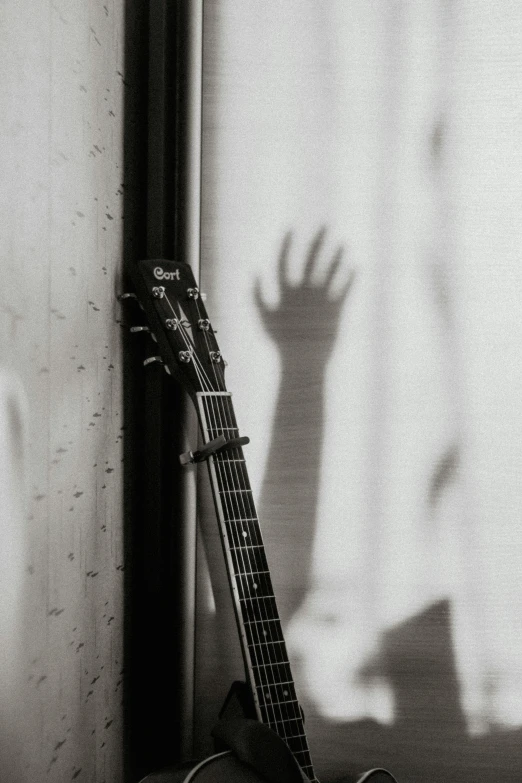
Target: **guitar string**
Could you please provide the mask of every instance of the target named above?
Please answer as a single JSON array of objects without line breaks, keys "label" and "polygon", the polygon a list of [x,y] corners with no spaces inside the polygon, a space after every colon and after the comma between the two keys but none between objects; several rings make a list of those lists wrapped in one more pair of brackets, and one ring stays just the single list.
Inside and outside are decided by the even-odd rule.
[{"label": "guitar string", "polygon": [[[216,455],[214,460],[225,496],[220,498],[225,501],[228,518],[227,533],[234,546],[236,562],[241,566],[238,580],[245,602],[239,607],[242,623],[246,621],[244,614],[249,618],[249,608],[254,620],[253,610],[255,597],[252,592],[248,574],[249,570],[254,585],[253,571],[261,570],[261,566],[253,568],[254,550],[247,549],[246,540],[241,541],[238,525],[242,525],[242,534],[249,525],[240,521],[255,518],[255,509],[248,512],[245,502],[245,494],[250,494],[237,489],[241,484],[237,467],[238,464],[244,465],[244,461],[240,463],[236,462],[242,455],[241,449],[237,447],[227,452],[234,461],[228,461],[229,471],[228,474],[221,455]],[[221,431],[225,431],[230,424],[238,435],[237,422],[231,417],[227,417],[224,398],[220,396],[216,399],[213,395],[209,400],[208,411],[212,410],[215,424],[219,421]],[[225,390],[223,367],[215,363],[214,368],[216,387]],[[258,645],[262,642],[256,623],[249,623],[249,631],[252,642],[256,637]],[[273,721],[277,721],[275,707],[271,704],[266,710],[267,716],[272,712]],[[209,333],[205,331],[204,338],[207,349],[210,353]],[[264,648],[259,645],[255,661],[260,665],[259,652]],[[235,479],[236,487],[231,489],[230,479]],[[198,302],[196,303],[199,317],[202,315]],[[264,656],[261,665],[266,668]],[[252,664],[252,652],[249,648],[250,659]],[[247,482],[243,481],[243,486],[247,488]],[[253,682],[257,694],[257,683]],[[250,542],[255,544],[255,539]]]},{"label": "guitar string", "polygon": [[[237,538],[239,545],[247,546],[244,527],[248,528],[250,532],[250,546],[260,547],[260,549],[246,549],[250,570],[251,584],[247,573],[245,577],[248,594],[248,602],[245,607],[247,615],[251,621],[249,630],[253,644],[256,665],[265,668],[265,680],[270,675],[269,668],[273,668],[273,663],[278,659],[272,636],[272,619],[268,615],[265,604],[266,598],[257,594],[254,584],[262,582],[257,572],[268,570],[265,566],[263,561],[265,557],[258,529],[254,521],[244,524],[240,521],[234,523]],[[251,491],[244,469],[244,462],[234,462],[230,472],[234,471],[236,484],[249,489],[239,496],[241,508],[238,503],[239,517],[246,519],[257,520],[257,516],[252,502]],[[275,704],[270,703],[265,692],[259,693],[263,689],[261,684],[253,683],[260,703],[260,707],[264,707],[268,721],[276,723],[280,722]],[[223,406],[228,406],[229,411],[224,410],[224,416],[235,425],[230,398],[222,402]],[[241,542],[239,534],[245,539]],[[279,706],[279,712],[282,718],[282,712]],[[255,568],[251,567],[254,561]],[[241,525],[241,531],[237,528]]]},{"label": "guitar string", "polygon": [[[201,361],[196,351],[192,349],[191,355],[194,360],[195,369],[202,386],[208,391],[212,391],[213,387],[204,369],[201,364]],[[244,548],[240,547],[236,549],[236,558],[239,565],[241,560],[242,570],[248,583],[248,569],[245,565],[244,552]],[[232,503],[232,498],[228,497],[228,491],[225,497],[221,493],[221,502],[225,501],[226,510],[231,521],[235,517],[234,509]],[[183,340],[186,347],[190,348],[192,347],[185,332],[183,324],[177,319],[178,326]],[[221,480],[222,487],[224,486],[229,487],[228,478],[224,479],[223,472],[218,460],[218,469]],[[224,432],[226,428],[223,426],[224,422],[218,405],[219,416],[221,425],[220,429]],[[217,369],[215,364],[213,368],[217,388],[219,387]],[[214,399],[212,396],[211,401],[215,421],[218,421],[215,412]],[[172,313],[175,315],[175,311],[167,295],[166,299]],[[194,300],[199,317],[202,315],[197,300]],[[207,332],[204,336],[207,349],[210,349]],[[251,562],[249,557],[250,565],[250,569],[252,572]],[[238,503],[238,510],[240,515],[239,505]],[[225,387],[222,381],[221,386]],[[208,419],[208,409],[206,412]],[[230,532],[233,534],[233,528]],[[232,521],[230,524],[235,525]],[[214,430],[218,429],[214,426]],[[252,597],[248,596],[249,600]]]},{"label": "guitar string", "polygon": [[[225,505],[227,535],[229,542],[234,548],[234,557],[235,577],[239,584],[240,592],[243,596],[244,601],[239,606],[240,622],[246,623],[254,617],[249,615],[249,603],[253,606],[253,596],[249,580],[249,572],[251,576],[255,570],[250,552],[245,546],[239,535],[238,524],[247,517],[242,494],[238,494],[235,488],[230,489],[232,485],[221,455],[215,455],[215,462],[222,489],[221,498]],[[221,430],[224,424],[233,424],[224,417],[224,410],[220,399],[210,398],[206,403],[211,410],[215,424],[213,429],[217,429],[216,424],[221,424]],[[251,642],[248,646],[248,651],[252,662],[252,656],[251,643],[260,644],[261,639],[257,625],[249,623],[248,630]],[[236,448],[231,450],[226,454],[232,454],[234,459],[240,458],[240,450]],[[270,708],[267,712],[269,723],[278,720],[272,707],[272,716],[270,717]],[[265,666],[264,660],[259,660],[259,652],[256,657],[256,665]],[[233,476],[232,468],[229,468],[230,476]],[[257,687],[254,679],[253,686]]]},{"label": "guitar string", "polygon": [[[202,387],[207,391],[213,391],[214,389],[197,353],[194,342],[191,343],[183,325],[177,316],[174,308],[167,294],[165,294],[166,301],[178,325],[179,333],[184,343],[185,347],[189,349],[196,373]],[[248,569],[245,565],[244,550],[242,546],[236,547],[236,560],[238,565],[242,565],[242,569],[247,586],[250,588],[248,581]],[[228,491],[226,497],[221,496],[221,501],[225,500],[226,504],[226,509],[230,520],[235,520],[235,515],[232,503],[232,498],[228,497]],[[224,477],[222,467],[219,463],[219,460],[215,460],[217,463],[222,486],[229,487],[228,478]],[[213,368],[216,385],[219,389],[219,380],[221,380],[221,386],[224,390],[224,378],[219,379],[216,364],[214,363]],[[224,432],[225,430],[222,414],[224,414],[224,409],[218,405],[218,412],[221,425],[220,429]],[[207,333],[205,329],[204,334],[206,346],[210,354],[210,347]],[[198,300],[194,300],[199,318],[202,315]],[[250,632],[253,638],[254,632],[258,632],[257,625],[250,625]],[[211,396],[211,403],[214,415],[215,421],[217,421],[215,414],[214,398]],[[251,573],[253,571],[250,556],[247,549],[248,559]],[[277,720],[274,708],[272,706],[273,720],[275,724]],[[236,538],[237,536],[237,523],[229,522],[231,526],[236,526]],[[252,603],[252,597],[249,590],[247,598]],[[241,618],[244,621],[242,608],[240,604]],[[241,513],[238,503],[237,506],[240,517]],[[261,640],[258,634],[258,642],[260,645]],[[267,716],[271,710],[267,708]],[[233,534],[233,528],[229,531]],[[256,682],[252,683],[256,688]],[[208,409],[206,413],[208,420]],[[247,514],[242,514],[246,518]],[[236,544],[241,543],[236,540]],[[245,509],[244,502],[242,507]]]},{"label": "guitar string", "polygon": [[[198,376],[201,380],[202,384],[207,390],[212,389],[212,385],[201,363],[196,351],[192,350],[191,355],[193,359],[196,372]],[[275,709],[273,704],[267,704],[265,699],[263,699],[267,717],[272,710],[274,723],[282,723],[282,733],[287,737],[285,721],[282,710],[279,704],[279,711],[281,716],[281,720],[277,720]],[[267,639],[263,644],[259,636],[257,626],[255,623],[254,626],[251,626],[251,631],[256,630],[258,641],[261,645],[259,650],[263,652],[263,662],[261,665],[266,669],[268,665],[273,669],[275,664],[270,661],[270,654],[269,655],[269,662],[267,665],[264,658],[265,647],[268,653],[270,653],[269,648],[266,643]],[[189,349],[192,347],[181,323],[180,324],[180,319],[177,319],[180,329],[180,333],[185,344]],[[221,397],[218,405],[219,417],[223,426],[223,417],[226,419],[224,406]],[[240,546],[237,551],[241,552],[241,556],[243,563],[243,569],[245,572],[246,585],[250,588],[248,581],[248,575],[244,566],[244,549]],[[242,493],[239,497],[245,513],[244,515],[246,519],[248,515],[246,511],[245,500],[244,496]],[[227,500],[227,510],[232,510],[231,519],[235,517],[233,506],[231,506],[231,498]],[[217,365],[214,365],[213,368],[217,386],[218,378]],[[175,316],[175,311],[167,296],[167,303]],[[273,642],[272,640],[273,653],[273,657],[277,662],[277,657]],[[251,564],[251,559],[249,549],[247,553],[251,571],[253,571]],[[201,314],[199,304],[195,299],[196,308],[200,316]],[[220,466],[220,473],[222,484],[223,486],[223,473],[222,466]],[[205,332],[205,342],[209,348],[208,336]],[[236,466],[238,464],[234,462],[233,464],[236,472],[236,477],[239,478]],[[250,515],[251,518],[255,517],[255,512],[251,510]],[[241,515],[240,504],[237,502],[237,507],[240,515]],[[253,604],[251,593],[248,597],[252,606]],[[232,524],[236,527],[236,537],[237,535],[237,523],[233,522]],[[266,607],[262,607],[265,609],[265,619],[269,620],[266,614]],[[212,401],[213,412],[215,413],[214,401]],[[268,628],[271,628],[270,623],[268,623]],[[260,602],[257,607],[261,608]],[[225,482],[228,482],[228,478],[226,478]],[[254,687],[258,688],[254,682]],[[222,425],[221,430],[225,429]],[[224,388],[224,384],[222,381],[222,385]],[[287,709],[290,705],[286,705]],[[236,496],[236,503],[238,499]],[[285,714],[288,716],[288,712]],[[252,505],[250,505],[252,510]]]},{"label": "guitar string", "polygon": [[[194,348],[195,348],[194,344],[190,342],[189,338],[181,321],[176,315],[175,310],[170,301],[167,295],[165,297],[168,305],[178,324],[179,331],[186,348],[189,349],[196,373],[202,387],[207,391],[213,391],[212,384]],[[258,630],[256,621],[253,625],[251,623],[250,626],[251,638],[254,639],[254,630],[257,635],[259,650],[263,650],[263,663],[260,665],[266,670],[269,665],[272,670],[277,665],[278,667],[277,671],[280,672],[279,666],[282,664],[278,662],[278,656],[272,639],[261,640]],[[277,719],[274,705],[269,695],[270,703],[266,703],[266,698],[262,699],[267,716],[267,719],[270,724],[269,712],[272,711],[274,724],[281,723],[282,725],[282,731],[276,733],[283,734],[285,738],[294,739],[297,737],[287,735],[286,730],[286,722],[291,723],[294,719],[297,726],[302,725],[302,718],[300,713],[293,718],[289,717],[290,713],[286,711],[286,720],[283,716],[282,706],[280,702],[280,697],[277,698],[279,712],[281,716],[281,720]],[[268,617],[264,604],[265,600],[273,601],[276,615],[275,622],[280,626],[277,610],[277,606],[274,597],[266,599],[263,595],[263,607],[257,596],[252,596],[248,579],[248,574],[244,568],[245,572],[244,578],[249,589],[248,601],[252,607],[254,606],[252,598],[258,601],[258,608],[260,611],[264,609],[268,627],[270,630],[270,636],[272,635],[270,619]],[[245,519],[257,519],[252,498],[249,497],[250,512],[247,512],[244,500],[244,496],[241,492],[240,499],[245,513],[244,515]],[[288,661],[288,657],[286,651],[286,646],[284,642],[284,638],[281,638],[282,643],[281,648],[285,652],[283,665],[287,668],[289,675],[284,678],[290,681],[287,689],[291,695],[293,683],[290,673],[290,669]],[[307,768],[313,769],[308,748],[305,741],[306,737],[304,735],[301,739],[301,744],[305,746],[301,750],[301,752],[307,754],[309,763],[301,766]],[[221,397],[218,403],[218,409],[220,416],[221,424],[223,424],[223,416],[226,422],[226,414],[223,401]],[[238,539],[239,548],[235,550],[241,553],[242,562],[244,567],[244,551],[240,540]],[[235,520],[235,514],[233,509],[230,505],[230,500],[227,499],[227,510],[232,510],[232,514],[229,515],[231,519]],[[216,385],[219,385],[218,380],[217,364],[213,364],[213,368]],[[260,544],[255,544],[261,546],[262,550],[264,549],[260,534],[261,532],[259,526],[255,534],[259,536]],[[273,656],[276,663],[270,661],[270,649],[268,644],[272,643],[273,652]],[[219,467],[221,480],[223,486],[223,466],[219,464],[219,460],[217,460]],[[251,574],[253,576],[252,562],[247,548],[247,553]],[[236,467],[238,463],[234,461],[234,462],[228,464],[233,464],[236,474],[236,478],[240,478]],[[241,458],[241,449],[237,448],[232,451],[237,452],[237,454],[234,454],[234,459],[239,455]],[[265,649],[266,649],[270,663],[266,664],[264,658]],[[241,472],[245,473],[244,467],[245,463],[243,459],[239,464],[241,465]],[[198,301],[194,299],[199,316],[201,314]],[[264,690],[262,685],[260,682],[259,688],[254,681],[254,687],[258,690]],[[222,371],[221,384],[223,391],[224,389],[224,374]],[[282,701],[287,711],[290,706],[287,701]],[[209,349],[208,336],[205,331],[205,341]],[[270,575],[269,573],[267,581],[271,588],[271,585]],[[236,538],[237,536],[237,524],[235,521],[231,523],[236,526]],[[275,683],[275,692],[277,695],[277,683]],[[229,405],[232,411],[231,400],[229,399]],[[225,480],[226,485],[228,486],[228,476]],[[268,672],[265,670],[265,677],[268,678]],[[273,597],[273,588],[272,587],[270,593]],[[281,691],[282,695],[285,694],[283,688]],[[258,660],[258,653],[256,653],[256,660]],[[244,481],[244,486],[248,483]],[[294,703],[294,707],[299,706]],[[223,425],[220,429],[224,430]],[[291,725],[289,730],[292,731]],[[275,725],[275,730],[278,728]],[[212,402],[213,408],[214,410],[214,406]],[[234,423],[231,419],[231,423]],[[239,502],[237,506],[239,508]],[[245,477],[243,476],[243,481]],[[255,616],[253,612],[251,613]]]},{"label": "guitar string", "polygon": [[[241,613],[243,621],[249,623],[248,631],[254,651],[249,649],[251,660],[255,652],[256,667],[265,668],[265,679],[269,678],[267,668],[272,666],[272,659],[277,660],[275,648],[270,656],[270,638],[262,638],[256,617],[267,624],[263,627],[271,630],[271,624],[264,605],[265,599],[254,592],[254,573],[257,581],[261,581],[256,573],[265,569],[262,562],[251,547],[260,546],[259,535],[254,521],[247,524],[246,520],[257,520],[256,514],[251,501],[249,484],[244,475],[244,460],[237,462],[242,456],[241,448],[234,448],[230,454],[231,460],[227,460],[228,474],[225,464],[226,457],[221,455],[217,457],[222,483],[230,488],[229,475],[235,488],[229,491],[230,495],[228,499],[228,505],[231,510],[229,526],[231,538],[236,548],[236,553],[240,553],[243,567],[239,579],[244,601]],[[238,433],[237,424],[229,410],[233,410],[230,398],[219,397],[212,406],[214,413],[217,405],[220,422],[232,425],[234,430]],[[280,723],[274,704],[267,701],[264,694],[258,694],[258,684],[254,681],[257,699],[261,702],[259,707],[264,707],[268,722],[275,724]],[[250,533],[250,545],[245,542]],[[258,615],[254,612],[257,603]],[[249,529],[251,533],[246,532],[245,527]],[[223,373],[222,366],[218,372]],[[224,388],[224,377],[221,382]],[[240,478],[240,470],[242,474],[242,482]],[[243,491],[238,487],[243,486]],[[279,708],[282,719],[282,712]]]},{"label": "guitar string", "polygon": [[[284,647],[276,603],[273,597],[273,588],[267,573],[264,579],[264,594],[259,598],[255,594],[254,599],[257,603],[258,615],[256,616],[254,608],[252,614],[254,620],[259,617],[266,638],[261,638],[257,622],[254,627],[261,647],[259,648],[265,669],[270,668],[273,682],[276,678],[280,681],[280,676],[274,678],[275,672],[281,672],[279,667],[288,663],[286,652],[281,661],[281,653]],[[289,715],[283,711],[283,700],[279,698],[272,700],[269,683],[264,687],[260,682],[259,687],[267,714],[272,708],[276,723],[282,723],[284,734],[288,737],[287,727],[285,719]],[[247,494],[247,501],[248,508],[246,515],[257,520],[257,516],[251,495]],[[264,547],[260,528],[257,524],[253,541],[256,546],[260,546],[264,555]],[[239,463],[240,467],[237,471],[241,473],[241,480],[245,487],[248,483],[248,478],[244,469],[244,463]],[[229,416],[233,417],[233,410],[230,399],[226,403],[230,409]],[[278,683],[274,682],[274,689],[277,694]],[[280,718],[277,717],[278,710]],[[269,591],[267,596],[267,586]]]},{"label": "guitar string", "polygon": [[[233,552],[234,578],[239,582],[240,592],[249,601],[251,597],[248,582],[248,573],[253,570],[251,560],[247,551],[241,546],[235,521],[241,514],[239,503],[234,506],[234,501],[227,474],[224,466],[219,455],[215,455],[216,471],[221,483],[221,488],[225,494],[220,493],[222,501],[225,507],[227,536],[229,540],[229,545],[234,547]],[[208,401],[208,405],[212,410],[212,415],[215,429],[219,418],[222,425],[223,423],[218,406],[218,413],[216,413],[216,401],[212,398]],[[240,621],[245,622],[244,612],[248,612],[246,605],[240,603],[239,607]],[[245,589],[245,580],[247,585]]]},{"label": "guitar string", "polygon": [[[220,493],[228,516],[227,525],[227,535],[234,546],[235,557],[238,568],[238,580],[245,603],[239,605],[240,619],[244,623],[246,619],[244,613],[248,616],[248,601],[253,607],[253,599],[248,574],[254,572],[250,550],[245,547],[245,541],[241,541],[239,534],[237,517],[249,518],[244,501],[244,494],[236,490],[229,481],[235,477],[236,488],[239,484],[239,476],[237,470],[237,462],[229,462],[229,474],[220,455],[216,455],[214,460],[224,493]],[[207,419],[208,415],[211,411],[215,430],[218,428],[227,432],[227,425],[237,425],[232,419],[228,420],[223,402],[223,397],[216,398],[212,396],[207,402]],[[224,391],[224,374],[222,368],[215,365],[214,370],[217,387]],[[234,461],[242,456],[239,448],[230,450]],[[252,641],[258,629],[256,625],[250,625],[249,630]],[[205,332],[204,337],[207,348],[210,351],[209,335]],[[274,720],[276,717],[275,712],[272,708]],[[197,314],[201,315],[199,305]],[[238,433],[237,426],[232,427]]]},{"label": "guitar string", "polygon": [[[281,682],[280,673],[280,666],[284,665],[289,673],[284,679],[292,686],[283,690],[281,685],[281,694],[278,696],[277,682],[275,683],[276,703],[274,704],[271,699],[270,692],[261,694],[264,708],[268,717],[271,711],[276,724],[281,724],[280,732],[287,738],[298,739],[300,747],[295,749],[309,756],[309,751],[306,745],[304,734],[302,727],[302,717],[298,707],[297,700],[292,700],[292,705],[296,714],[292,715],[289,700],[283,697],[286,691],[291,695],[295,695],[295,690],[290,673],[290,669],[284,639],[280,633],[281,639],[277,639],[277,643],[272,637],[272,624],[275,620],[276,627],[280,625],[275,598],[271,597],[258,600],[258,596],[254,596],[254,601],[258,601],[258,609],[262,617],[264,611],[264,620],[268,622],[266,626],[270,631],[270,638],[262,640],[259,634],[259,630],[256,623],[251,628],[252,638],[255,632],[260,646],[255,657],[259,664],[259,652],[262,652],[262,665],[266,670],[268,666],[273,670],[277,665],[278,678]],[[246,507],[244,495],[239,495],[245,518],[257,518],[255,512],[252,500],[247,492],[248,504],[250,511],[246,511]],[[221,422],[228,421],[226,412],[223,406],[227,404],[221,396],[218,403],[219,415]],[[276,617],[268,617],[266,607],[266,601],[273,601]],[[277,653],[277,649],[274,644],[279,644],[279,651],[284,653],[282,663],[281,655]],[[237,480],[239,478],[236,462],[231,462],[234,466]],[[258,686],[254,683],[256,690],[264,690],[262,682]],[[244,461],[239,463],[241,466],[240,470],[244,474]],[[268,654],[269,661],[267,664],[264,656],[265,650]],[[228,397],[228,406],[233,411],[231,401]],[[235,523],[236,539],[238,538],[237,523]],[[247,482],[243,474],[243,484],[246,488]],[[280,718],[277,717],[275,707],[278,707]],[[251,598],[251,592],[249,596],[252,607],[255,606]],[[296,729],[292,725],[288,726],[285,724],[294,722]],[[231,423],[235,424],[232,416],[229,416]],[[250,565],[251,561],[249,550],[247,550]],[[247,574],[246,579],[247,586],[250,588]],[[220,474],[223,475],[222,467],[220,464]],[[270,644],[273,652],[272,657],[270,654]],[[260,538],[260,530],[255,532]],[[235,544],[239,543],[240,547],[242,542],[236,540]],[[271,588],[270,595],[273,596],[273,588]],[[287,727],[290,731],[290,737],[287,732]],[[222,379],[222,385],[224,389],[224,379]],[[241,513],[238,502],[238,509],[241,515]],[[255,542],[259,539],[251,539]],[[311,767],[310,763],[305,766]],[[208,347],[208,337],[206,341]],[[213,404],[213,409],[215,414],[215,409]],[[269,716],[266,720],[270,721]],[[242,548],[239,551],[243,553]],[[256,616],[252,613],[253,618]]]},{"label": "guitar string", "polygon": [[[281,723],[278,733],[282,733],[286,738],[300,738],[303,732],[300,726],[302,722],[300,711],[296,714],[291,714],[292,707],[296,710],[297,700],[293,700],[291,705],[287,695],[295,695],[290,670],[289,663],[283,636],[280,629],[280,622],[277,612],[277,607],[273,593],[273,589],[268,579],[270,589],[268,593],[269,597],[252,595],[247,574],[245,578],[249,593],[248,598],[253,611],[251,619],[255,621],[249,628],[253,644],[257,646],[255,662],[266,670],[270,667],[272,671],[272,680],[276,671],[279,682],[273,683],[276,697],[273,701],[270,692],[270,684],[254,683],[257,691],[261,689],[262,693],[257,695],[266,712],[268,722],[271,723],[270,712],[276,730]],[[246,492],[247,501],[245,501],[245,495],[241,494],[236,499],[240,516],[241,516],[240,504],[243,509],[243,516],[247,519],[257,519],[251,496]],[[223,406],[228,405],[233,412],[231,401],[220,398],[218,404],[220,419],[235,424],[231,415],[227,413]],[[269,629],[269,634],[263,639],[259,634],[259,630],[255,617],[260,617],[259,623],[266,622],[265,629]],[[239,544],[242,555],[245,541],[241,541],[238,535],[237,522],[231,522],[235,529],[236,539],[234,543]],[[253,545],[263,547],[260,530],[254,528],[257,537],[251,539]],[[280,672],[283,665],[288,673],[284,677],[284,682],[288,683],[290,687],[284,688],[280,685],[281,679]],[[243,479],[242,484],[246,487],[248,483],[244,475],[244,460],[239,463]],[[269,615],[267,611],[267,605],[269,606],[272,601],[275,612],[275,617]],[[237,463],[233,461],[228,463],[233,465],[235,470],[237,484],[239,478]],[[250,550],[246,549],[251,570],[253,572]],[[307,748],[300,742],[300,749],[303,753],[307,752]],[[279,629],[279,639],[274,633],[273,626]],[[223,475],[224,466],[220,464],[220,474]],[[257,604],[259,615],[256,615],[254,608]],[[268,671],[265,671],[265,677],[268,678]],[[294,721],[295,728],[290,725]],[[241,456],[238,449],[238,454],[233,456]],[[220,455],[218,462],[223,460]],[[277,717],[276,706],[279,712]],[[234,529],[230,532],[234,535]],[[224,388],[224,381],[221,382]],[[232,475],[232,468],[229,469]],[[272,647],[272,654],[269,653]],[[234,509],[234,519],[236,514]]]},{"label": "guitar string", "polygon": [[[311,758],[305,735],[302,717],[296,695],[288,657],[277,609],[277,605],[269,573],[266,580],[270,588],[268,598],[263,597],[258,605],[261,616],[264,610],[267,626],[270,631],[270,638],[261,641],[268,641],[266,648],[269,655],[269,666],[278,672],[279,683],[275,682],[274,690],[281,719],[276,718],[275,705],[267,703],[267,699],[263,698],[265,708],[268,714],[270,705],[273,710],[274,717],[277,723],[281,723],[281,729],[286,739],[298,739],[296,752],[300,752],[307,757],[305,766],[313,771]],[[236,424],[231,398],[221,398],[223,405],[228,405],[230,410],[229,417],[231,423]],[[248,505],[250,510],[247,514],[247,518],[257,518],[252,496],[248,493]],[[243,486],[249,485],[244,461],[239,463]],[[289,682],[287,687],[279,686],[281,666],[284,666],[288,674],[284,679]],[[258,524],[256,531],[256,538],[255,543],[261,546],[264,552],[261,529]],[[275,614],[275,618],[268,616],[267,609],[265,602],[272,603]],[[279,630],[279,637],[276,642],[272,635],[272,627],[274,623]],[[289,700],[285,698],[285,690],[295,699]],[[270,658],[270,642],[273,650],[273,662]],[[268,688],[268,697],[271,702],[270,690]],[[264,651],[265,643],[259,648]],[[259,688],[264,691],[261,683]],[[286,732],[288,727],[290,735]],[[281,652],[283,659],[281,662]]]}]

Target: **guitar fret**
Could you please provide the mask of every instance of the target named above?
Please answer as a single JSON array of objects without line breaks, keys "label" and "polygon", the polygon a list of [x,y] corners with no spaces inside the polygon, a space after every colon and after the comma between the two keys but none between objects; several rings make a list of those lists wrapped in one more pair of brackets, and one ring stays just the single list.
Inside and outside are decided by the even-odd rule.
[{"label": "guitar fret", "polygon": [[284,645],[285,644],[284,640],[279,640],[281,641],[271,641],[267,642],[265,641],[248,643],[249,648],[261,647],[266,648],[268,644],[269,645],[271,646],[279,644],[279,645],[283,644]]},{"label": "guitar fret", "polygon": [[262,595],[254,595],[242,598],[240,597],[239,601],[252,601],[256,600],[258,601],[267,599],[272,598],[270,599],[275,599],[275,595],[269,595],[266,594]]},{"label": "guitar fret", "polygon": [[229,541],[232,546],[241,547],[248,545],[256,545],[261,547],[263,545],[261,533],[256,521],[248,520],[247,519],[231,521],[225,519],[227,533]]},{"label": "guitar fret", "polygon": [[[311,762],[310,753],[307,744],[307,740],[304,734],[304,727],[301,723],[301,727],[296,735],[292,736],[281,736],[295,755],[300,754],[304,757],[304,759]],[[298,734],[303,731],[302,735]]]},{"label": "guitar fret", "polygon": [[268,574],[271,572],[269,571],[249,571],[244,573],[240,571],[236,574],[235,572],[234,576],[259,576],[262,574]]},{"label": "guitar fret", "polygon": [[[242,570],[240,571],[234,572],[234,576],[238,577],[245,576],[249,576],[262,573],[267,573],[265,572],[246,570]],[[239,563],[235,563],[235,566],[238,567],[242,564]]]},{"label": "guitar fret", "polygon": [[253,549],[263,549],[265,548],[261,545],[245,545],[241,546],[231,546],[229,547],[231,550],[238,551]]},{"label": "guitar fret", "polygon": [[[241,548],[231,548],[229,549],[232,560],[234,573],[246,575],[250,574],[254,571],[262,571],[267,570],[266,556],[262,545],[252,549],[248,550]],[[252,562],[242,562],[246,559],[247,561],[252,557]]]},{"label": "guitar fret", "polygon": [[[294,681],[293,680],[289,680],[285,682],[279,682],[278,681],[277,686],[290,685],[295,685]],[[273,686],[267,686],[257,685],[256,687],[259,689],[266,690],[267,687],[275,687]]]},{"label": "guitar fret", "polygon": [[253,620],[245,621],[245,624],[251,625],[255,624],[276,623],[280,626],[280,622],[279,618],[269,618],[271,619],[261,620]]},{"label": "guitar fret", "polygon": [[[265,702],[263,706],[265,707],[278,706],[284,706],[294,704],[298,704],[298,700],[286,700],[281,702],[275,701],[273,701],[269,699],[269,700]],[[297,715],[292,719],[286,719],[289,720],[295,720],[297,719]]]},{"label": "guitar fret", "polygon": [[239,522],[258,522],[258,521],[257,517],[245,517],[241,518],[236,518],[238,519],[232,518],[225,520],[228,522],[236,523]]},{"label": "guitar fret", "polygon": [[253,664],[253,668],[257,669],[261,669],[269,667],[284,665],[289,665],[289,661],[287,660],[282,660],[284,661],[271,662],[260,664]]},{"label": "guitar fret", "polygon": [[[253,495],[246,482],[238,482],[234,479],[233,481],[218,481],[218,490],[224,514],[226,518],[247,518],[256,517],[256,511],[254,506]],[[239,483],[242,486],[235,486]]]}]

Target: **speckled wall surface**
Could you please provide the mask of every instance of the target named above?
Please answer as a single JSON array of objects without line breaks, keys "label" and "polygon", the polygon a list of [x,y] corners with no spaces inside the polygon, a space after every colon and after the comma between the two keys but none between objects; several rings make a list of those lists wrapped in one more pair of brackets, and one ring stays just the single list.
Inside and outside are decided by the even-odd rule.
[{"label": "speckled wall surface", "polygon": [[[0,779],[4,781],[118,781],[122,779],[122,588],[124,567],[122,545],[122,421],[119,305],[114,298],[119,289],[123,228],[123,179],[124,1],[7,0],[0,5],[1,98],[0,133],[1,207],[0,364],[2,368],[1,423],[4,474],[0,477],[3,495],[15,499],[4,507],[0,530],[4,563],[1,580],[3,677]],[[20,421],[26,432],[24,466],[12,452],[20,441]]]}]

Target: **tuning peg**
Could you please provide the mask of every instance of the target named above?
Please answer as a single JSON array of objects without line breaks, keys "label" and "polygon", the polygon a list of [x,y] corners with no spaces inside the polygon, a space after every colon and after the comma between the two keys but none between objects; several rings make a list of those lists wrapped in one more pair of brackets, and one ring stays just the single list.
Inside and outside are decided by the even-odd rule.
[{"label": "tuning peg", "polygon": [[207,298],[207,294],[203,292],[200,291],[199,288],[195,287],[196,288],[189,288],[187,289],[187,293],[188,297],[192,299],[196,299],[200,298],[203,302],[205,302]]},{"label": "tuning peg", "polygon": [[152,356],[150,357],[149,357],[143,361],[143,366],[148,366],[154,363],[158,363],[163,365],[163,361],[161,357],[159,356]]},{"label": "tuning peg", "polygon": [[156,335],[152,332],[148,326],[134,326],[130,328],[130,332],[133,334],[140,333],[148,333],[155,343],[157,340]]},{"label": "tuning peg", "polygon": [[143,365],[148,366],[156,363],[162,365],[166,373],[170,376],[172,375],[171,371],[167,364],[165,364],[160,356],[152,356],[143,361]]},{"label": "tuning peg", "polygon": [[118,299],[122,302],[133,302],[137,304],[142,311],[144,309],[136,294],[129,292],[119,294]]}]

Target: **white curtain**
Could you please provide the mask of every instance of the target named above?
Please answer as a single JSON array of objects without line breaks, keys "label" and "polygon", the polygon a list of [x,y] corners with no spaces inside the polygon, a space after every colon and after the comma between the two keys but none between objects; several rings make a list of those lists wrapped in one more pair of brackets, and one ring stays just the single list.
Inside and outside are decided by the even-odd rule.
[{"label": "white curtain", "polygon": [[[522,724],[521,448],[522,324],[520,313],[522,226],[522,6],[505,0],[431,0],[295,2],[222,0],[205,6],[203,280],[209,289],[208,309],[214,314],[243,433],[250,435],[249,462],[291,652],[298,663],[304,696],[313,712],[335,722],[369,717],[389,726],[400,719],[396,685],[382,656],[394,631],[439,609],[447,620],[458,687],[457,698],[468,736]],[[320,457],[309,566],[302,552],[300,518],[310,512],[305,483],[314,482],[313,467],[300,467],[313,449]],[[333,304],[354,270],[356,277],[341,307]],[[328,283],[338,246],[345,248],[341,264]],[[277,309],[287,303],[289,313],[277,323]],[[314,421],[307,417],[313,395],[317,405]],[[312,244],[322,226],[327,227],[315,251]],[[269,449],[279,443],[279,460]]]}]

